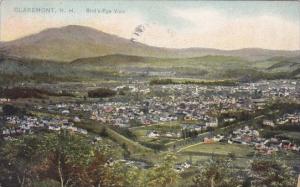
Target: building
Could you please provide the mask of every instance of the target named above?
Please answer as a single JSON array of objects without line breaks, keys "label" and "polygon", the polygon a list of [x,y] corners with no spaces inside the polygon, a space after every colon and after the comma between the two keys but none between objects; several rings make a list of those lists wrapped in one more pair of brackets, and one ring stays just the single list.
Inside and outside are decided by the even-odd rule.
[{"label": "building", "polygon": [[274,127],[275,125],[273,121],[271,120],[263,120],[263,125]]}]

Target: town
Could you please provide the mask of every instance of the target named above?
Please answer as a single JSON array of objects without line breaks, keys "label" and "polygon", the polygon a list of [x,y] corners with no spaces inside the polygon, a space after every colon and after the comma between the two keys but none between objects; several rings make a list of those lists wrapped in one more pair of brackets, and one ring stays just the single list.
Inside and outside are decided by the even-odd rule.
[{"label": "town", "polygon": [[[72,99],[68,102],[58,99],[54,102],[32,102],[26,105],[27,114],[22,116],[14,115],[4,115],[1,119],[3,124],[1,128],[1,138],[6,141],[12,141],[23,134],[31,134],[43,132],[56,132],[67,131],[89,137],[91,142],[100,141],[104,138],[93,129],[93,125],[108,129],[148,149],[152,149],[161,153],[170,151],[176,153],[187,160],[178,160],[177,169],[181,172],[197,163],[191,162],[186,155],[196,157],[202,150],[184,151],[194,145],[204,145],[208,146],[216,144],[244,146],[253,151],[252,155],[273,155],[277,152],[300,155],[300,142],[296,133],[281,133],[267,136],[266,133],[278,127],[300,127],[300,111],[298,107],[288,111],[280,111],[280,115],[265,113],[271,102],[283,100],[297,103],[299,98],[299,82],[292,80],[275,80],[273,81],[261,81],[253,83],[241,83],[235,86],[207,86],[187,84],[165,85],[130,84],[119,85],[112,89],[118,96],[99,99],[90,98]],[[25,102],[7,98],[1,98],[2,113],[7,105],[21,105]],[[128,160],[129,164],[136,164],[138,156]],[[217,150],[211,149],[209,154],[218,154]],[[235,157],[242,157],[239,153],[235,153]],[[149,167],[147,163],[142,167]],[[116,141],[122,145],[121,140]]]}]

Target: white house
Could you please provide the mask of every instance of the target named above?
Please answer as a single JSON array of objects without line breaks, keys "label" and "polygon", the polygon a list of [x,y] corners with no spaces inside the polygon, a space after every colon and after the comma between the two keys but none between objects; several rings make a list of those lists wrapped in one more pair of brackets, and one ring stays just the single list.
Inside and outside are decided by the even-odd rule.
[{"label": "white house", "polygon": [[152,138],[159,137],[159,133],[155,131],[151,131],[148,135],[148,137]]}]

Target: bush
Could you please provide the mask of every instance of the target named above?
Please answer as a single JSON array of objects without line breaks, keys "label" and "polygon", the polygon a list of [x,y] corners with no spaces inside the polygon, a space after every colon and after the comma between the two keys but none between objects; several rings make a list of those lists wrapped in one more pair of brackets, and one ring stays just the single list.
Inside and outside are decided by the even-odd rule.
[{"label": "bush", "polygon": [[113,127],[111,127],[111,128],[120,134],[130,139],[135,140],[137,139],[136,135],[133,133],[127,128]]},{"label": "bush", "polygon": [[101,97],[99,98],[111,97],[116,95],[116,92],[110,89],[106,88],[97,88],[99,89],[92,90],[88,92],[88,97],[94,98],[98,98]]},{"label": "bush", "polygon": [[150,148],[157,152],[158,151],[162,151],[166,150],[166,146],[162,144],[153,143],[145,142],[141,142],[142,145],[146,147]]},{"label": "bush", "polygon": [[6,115],[10,116],[11,115],[19,115],[26,114],[24,113],[26,112],[21,109],[17,107],[10,105],[4,105],[2,109],[3,110],[3,114]]}]

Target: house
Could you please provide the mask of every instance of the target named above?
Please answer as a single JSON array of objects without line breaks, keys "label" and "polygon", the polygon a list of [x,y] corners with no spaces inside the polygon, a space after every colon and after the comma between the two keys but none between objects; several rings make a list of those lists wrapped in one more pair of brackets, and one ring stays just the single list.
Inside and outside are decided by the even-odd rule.
[{"label": "house", "polygon": [[289,122],[289,120],[288,119],[280,118],[276,120],[276,124],[281,125],[283,125]]},{"label": "house", "polygon": [[168,132],[164,135],[167,137],[171,137],[176,136],[170,132]]},{"label": "house", "polygon": [[78,127],[77,132],[85,135],[88,133],[87,130],[79,128]]},{"label": "house", "polygon": [[8,98],[0,98],[0,104],[9,103],[11,100]]},{"label": "house", "polygon": [[216,142],[222,141],[221,140],[225,137],[222,135],[218,135],[214,137],[213,136],[213,141]]},{"label": "house", "polygon": [[61,129],[61,127],[52,126],[48,126],[48,129],[51,130],[56,131],[60,131]]},{"label": "house", "polygon": [[181,172],[185,170],[183,169],[187,169],[191,167],[191,164],[187,162],[185,162],[181,164],[176,164],[175,167],[176,171]]},{"label": "house", "polygon": [[3,135],[10,135],[10,133],[9,129],[4,129],[2,132]]},{"label": "house", "polygon": [[271,120],[263,120],[263,125],[274,127],[275,127],[275,125],[273,121]]},{"label": "house", "polygon": [[155,138],[160,136],[158,132],[154,131],[151,131],[147,136],[151,138]]},{"label": "house", "polygon": [[99,136],[95,136],[94,140],[95,138],[95,141],[101,141],[103,139]]},{"label": "house", "polygon": [[67,129],[73,132],[77,132],[78,130],[78,128],[73,126],[67,126]]},{"label": "house", "polygon": [[129,124],[121,123],[116,123],[113,125],[123,128],[128,128],[129,126]]},{"label": "house", "polygon": [[280,144],[279,143],[279,147],[283,148],[284,149],[288,149],[291,143],[289,140],[282,140]]},{"label": "house", "polygon": [[240,137],[236,137],[238,138],[233,138],[231,139],[232,143],[240,144],[244,143],[243,142]]},{"label": "house", "polygon": [[68,110],[64,110],[61,112],[63,115],[67,115],[70,114],[70,111]]},{"label": "house", "polygon": [[208,122],[205,123],[206,127],[217,127],[218,125],[218,120],[219,119],[215,118],[213,119],[212,119]]},{"label": "house", "polygon": [[203,124],[199,124],[195,126],[194,129],[194,130],[199,131],[201,131],[206,130],[207,126]]},{"label": "house", "polygon": [[79,123],[77,122],[81,122],[80,118],[77,116],[75,116],[73,120],[75,121],[73,122]]},{"label": "house", "polygon": [[203,144],[210,144],[214,143],[214,139],[213,138],[209,138],[205,137],[203,142],[205,143]]},{"label": "house", "polygon": [[224,122],[233,122],[237,119],[233,118],[226,118],[225,117]]},{"label": "house", "polygon": [[110,106],[108,106],[104,108],[104,110],[106,113],[110,113],[114,111],[114,108]]}]

